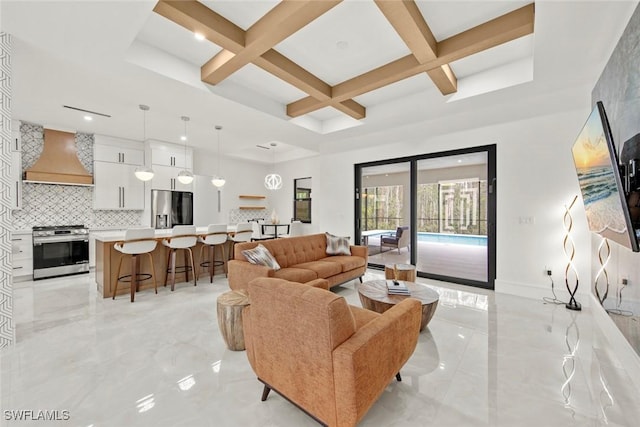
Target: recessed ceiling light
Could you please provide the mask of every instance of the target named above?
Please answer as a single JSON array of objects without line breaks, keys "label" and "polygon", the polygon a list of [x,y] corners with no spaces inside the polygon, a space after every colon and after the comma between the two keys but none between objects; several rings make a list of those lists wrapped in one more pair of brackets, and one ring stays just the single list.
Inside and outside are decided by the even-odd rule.
[{"label": "recessed ceiling light", "polygon": [[344,50],[348,48],[349,47],[349,43],[346,41],[339,41],[336,43],[336,47],[341,50]]},{"label": "recessed ceiling light", "polygon": [[85,115],[84,118],[85,121],[92,121],[93,119],[93,117],[88,115]]},{"label": "recessed ceiling light", "polygon": [[202,34],[197,32],[193,34],[195,35],[193,36],[197,39],[195,40],[201,41],[205,40],[205,36]]},{"label": "recessed ceiling light", "polygon": [[186,141],[187,139],[187,137],[183,135],[180,137],[181,142],[182,141]]},{"label": "recessed ceiling light", "polygon": [[458,159],[457,163],[458,161],[458,163],[462,163],[462,159]]}]

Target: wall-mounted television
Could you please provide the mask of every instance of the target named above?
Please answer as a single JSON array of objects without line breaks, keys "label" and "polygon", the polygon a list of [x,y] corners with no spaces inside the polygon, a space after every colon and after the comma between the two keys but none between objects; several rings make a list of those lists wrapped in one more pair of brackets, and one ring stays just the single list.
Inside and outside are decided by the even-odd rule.
[{"label": "wall-mounted television", "polygon": [[577,138],[572,148],[573,157],[586,213],[589,229],[598,234],[636,252],[640,251],[634,228],[631,221],[617,155],[603,103],[598,101]]}]

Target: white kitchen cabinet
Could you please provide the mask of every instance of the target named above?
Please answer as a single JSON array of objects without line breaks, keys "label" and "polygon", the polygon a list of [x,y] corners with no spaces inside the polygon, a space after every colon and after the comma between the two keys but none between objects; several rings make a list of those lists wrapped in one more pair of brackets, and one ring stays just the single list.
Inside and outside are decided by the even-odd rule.
[{"label": "white kitchen cabinet", "polygon": [[100,161],[125,164],[134,165],[140,165],[144,164],[144,151],[138,149],[124,148],[117,146],[94,144],[94,161]]},{"label": "white kitchen cabinet", "polygon": [[163,190],[186,191],[192,191],[193,187],[193,184],[182,184],[177,180],[178,173],[183,169],[174,167],[155,165],[153,167],[154,172],[154,176],[151,181],[151,189]]},{"label": "white kitchen cabinet", "polygon": [[156,141],[147,141],[147,153],[150,157],[150,162],[153,166],[157,165],[162,166],[167,166],[179,168],[179,170],[186,169],[191,170],[193,166],[193,150],[189,147],[186,148],[182,145],[173,144]]},{"label": "white kitchen cabinet", "polygon": [[33,272],[33,250],[32,235],[29,231],[28,233],[12,233],[12,258],[13,276],[16,277],[31,275]]},{"label": "white kitchen cabinet", "polygon": [[94,210],[144,210],[144,183],[136,178],[134,174],[136,166],[134,165],[96,161],[94,163]]},{"label": "white kitchen cabinet", "polygon": [[144,146],[141,142],[102,135],[94,135],[94,171],[93,208],[97,210],[144,210],[144,183],[135,177],[135,170],[138,166],[143,165],[145,160],[144,151]]},{"label": "white kitchen cabinet", "polygon": [[19,132],[12,132],[11,157],[11,168],[10,172],[12,180],[10,188],[10,198],[12,205],[12,210],[18,210],[22,209],[22,173],[21,144]]},{"label": "white kitchen cabinet", "polygon": [[168,166],[191,169],[192,167],[192,150],[188,148],[185,155],[185,151],[183,147],[173,147],[169,148],[157,148],[152,150],[152,165]]}]

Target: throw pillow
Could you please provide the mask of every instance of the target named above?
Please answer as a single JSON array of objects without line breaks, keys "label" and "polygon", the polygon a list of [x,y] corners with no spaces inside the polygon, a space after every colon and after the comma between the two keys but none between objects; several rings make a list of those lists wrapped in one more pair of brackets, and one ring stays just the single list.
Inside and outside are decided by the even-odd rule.
[{"label": "throw pillow", "polygon": [[266,266],[276,271],[281,268],[276,260],[270,253],[268,249],[261,244],[258,244],[254,249],[246,250],[242,251],[242,253],[247,259],[251,263],[257,265],[261,265]]},{"label": "throw pillow", "polygon": [[327,245],[326,251],[327,255],[351,255],[349,241],[350,237],[343,237],[335,236],[329,233],[325,233],[326,237]]}]

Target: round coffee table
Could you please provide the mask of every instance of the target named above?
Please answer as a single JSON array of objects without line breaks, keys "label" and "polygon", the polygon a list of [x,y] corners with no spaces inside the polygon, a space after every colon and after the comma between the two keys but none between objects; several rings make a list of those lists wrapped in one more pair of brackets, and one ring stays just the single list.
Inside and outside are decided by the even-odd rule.
[{"label": "round coffee table", "polygon": [[422,302],[422,315],[420,331],[424,329],[433,316],[436,310],[439,298],[438,293],[424,285],[413,282],[405,282],[411,293],[411,296],[397,295],[389,295],[387,292],[386,280],[377,280],[373,281],[368,281],[358,285],[358,293],[363,308],[377,312],[382,313],[389,309],[396,304],[409,297],[417,299]]}]

